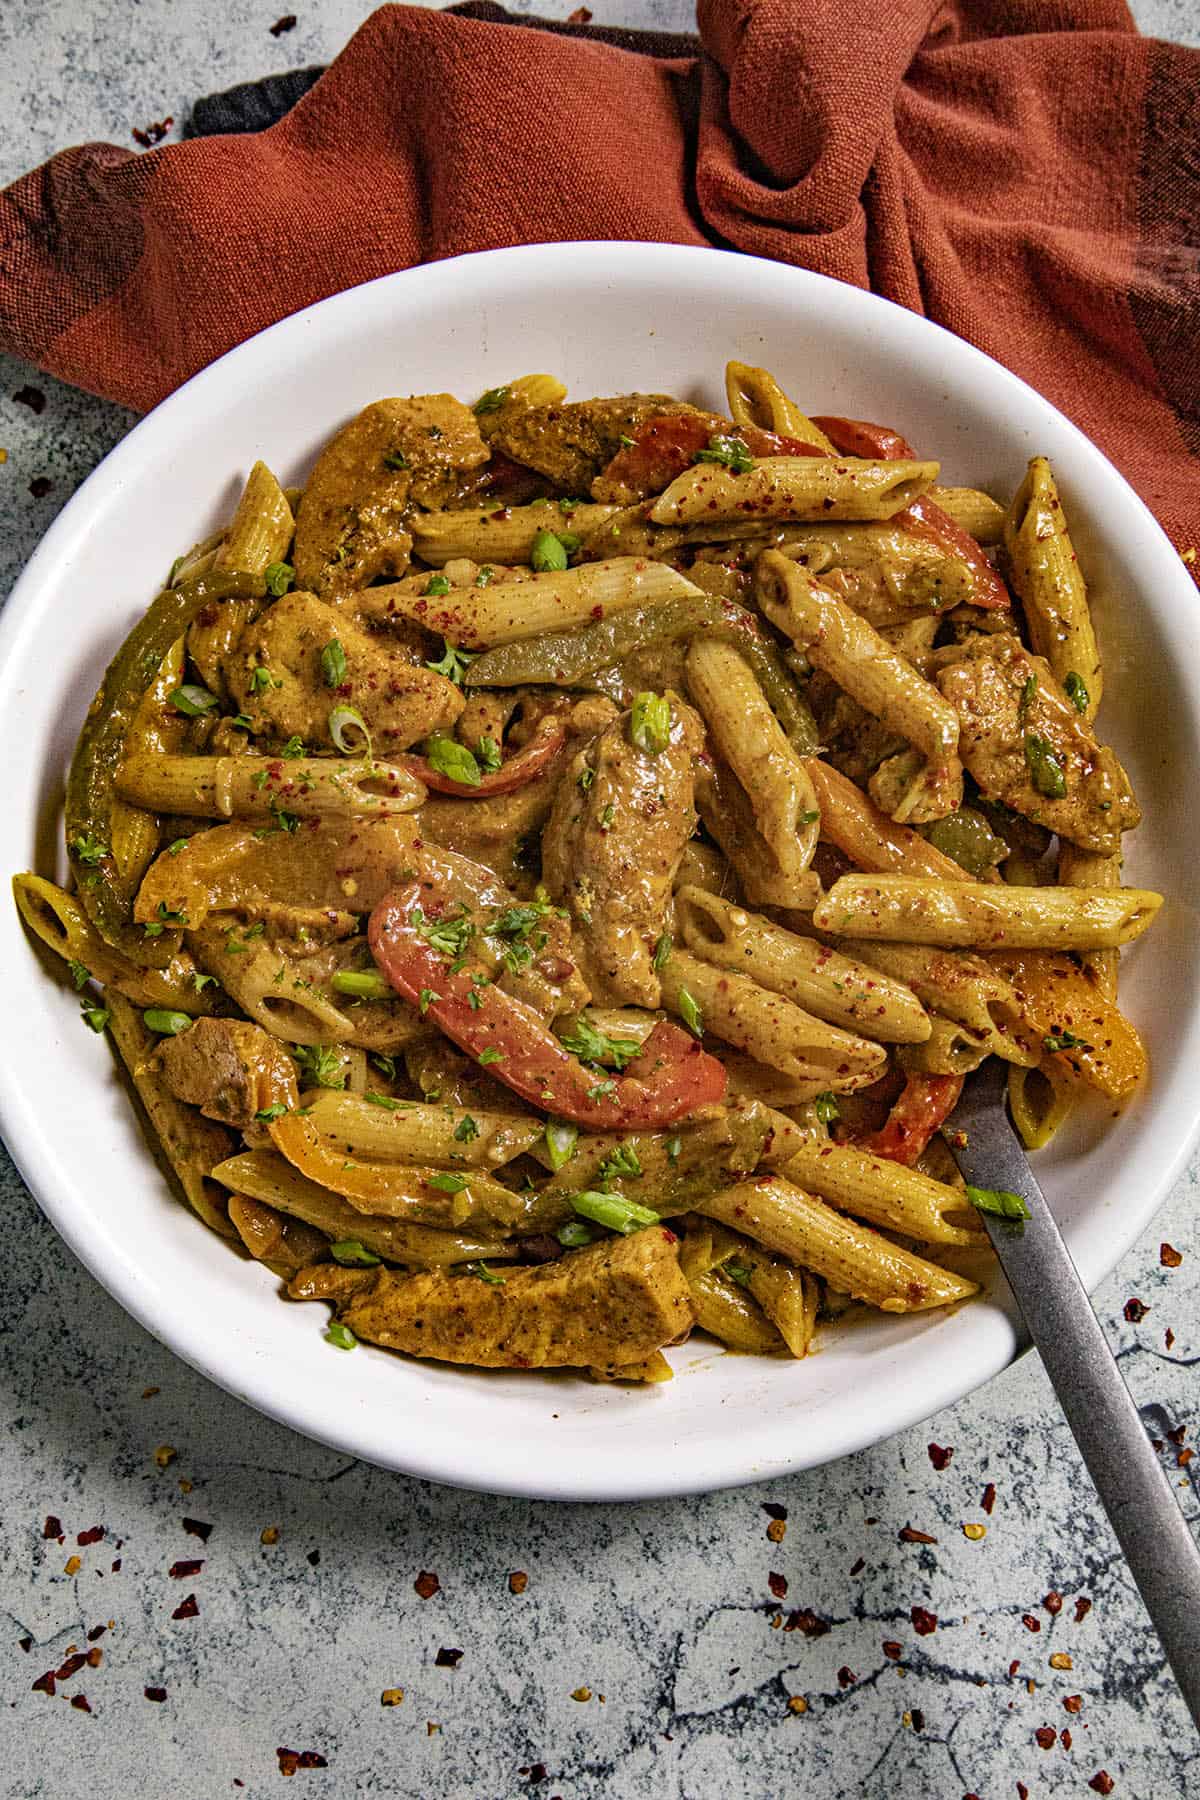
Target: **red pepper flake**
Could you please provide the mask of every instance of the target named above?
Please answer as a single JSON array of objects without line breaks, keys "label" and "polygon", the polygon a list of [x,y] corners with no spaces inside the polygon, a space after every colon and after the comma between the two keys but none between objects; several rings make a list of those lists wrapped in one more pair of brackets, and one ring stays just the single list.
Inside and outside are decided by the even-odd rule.
[{"label": "red pepper flake", "polygon": [[19,1646],[25,1653],[29,1653],[33,1645],[33,1640],[32,1636],[27,1636],[18,1640]]},{"label": "red pepper flake", "polygon": [[1033,1614],[1027,1613],[1022,1615],[1022,1622],[1029,1631],[1035,1633],[1040,1632],[1041,1628],[1041,1621]]},{"label": "red pepper flake", "polygon": [[1177,1446],[1182,1445],[1186,1436],[1187,1428],[1185,1424],[1172,1429],[1167,1432],[1167,1437],[1170,1442]]},{"label": "red pepper flake", "polygon": [[952,1447],[944,1447],[932,1442],[927,1447],[929,1459],[935,1471],[942,1472],[948,1467],[952,1459],[954,1452]]},{"label": "red pepper flake", "polygon": [[104,1635],[108,1628],[105,1624],[100,1624],[90,1629],[87,1634],[87,1640],[90,1644],[96,1642],[100,1637]]},{"label": "red pepper flake", "polygon": [[1057,1734],[1054,1727],[1048,1725],[1037,1728],[1034,1735],[1038,1744],[1043,1750],[1048,1751],[1055,1747],[1057,1739]]},{"label": "red pepper flake", "polygon": [[436,1573],[429,1571],[420,1571],[414,1583],[414,1588],[419,1597],[425,1600],[432,1599],[440,1590],[440,1582]]},{"label": "red pepper flake", "polygon": [[280,17],[269,29],[270,33],[273,37],[278,38],[294,29],[297,23],[297,15],[289,14]]},{"label": "red pepper flake", "polygon": [[111,1565],[111,1572],[115,1573],[120,1572],[122,1565],[122,1558],[116,1558]]},{"label": "red pepper flake", "polygon": [[1164,1343],[1165,1347],[1168,1351],[1172,1349],[1175,1341],[1175,1334],[1171,1328],[1166,1328],[1164,1336]]},{"label": "red pepper flake", "polygon": [[1018,1781],[1017,1786],[1018,1800],[1029,1800],[1029,1790],[1023,1782]]},{"label": "red pepper flake", "polygon": [[829,1633],[831,1629],[830,1623],[808,1609],[796,1609],[790,1612],[782,1628],[785,1633],[799,1630],[806,1638],[813,1639],[818,1638]]},{"label": "red pepper flake", "polygon": [[774,1597],[781,1600],[786,1597],[788,1590],[788,1583],[786,1578],[782,1573],[771,1571],[768,1575],[768,1586]]},{"label": "red pepper flake", "polygon": [[56,1679],[54,1670],[48,1670],[36,1679],[31,1685],[33,1691],[40,1691],[46,1693],[50,1697],[54,1697],[56,1690]]},{"label": "red pepper flake", "polygon": [[51,478],[43,475],[35,477],[29,484],[28,489],[31,496],[36,499],[44,498],[52,491],[54,484]]},{"label": "red pepper flake", "polygon": [[65,1535],[61,1522],[56,1515],[47,1515],[42,1530],[42,1539],[47,1540],[55,1539],[60,1543],[64,1542]]},{"label": "red pepper flake", "polygon": [[148,1386],[143,1390],[141,1398],[144,1400],[157,1396],[161,1391],[160,1386]]},{"label": "red pepper flake", "polygon": [[1077,1715],[1081,1710],[1083,1702],[1081,1695],[1075,1694],[1064,1697],[1063,1702],[1064,1709],[1071,1715]]},{"label": "red pepper flake", "polygon": [[207,1541],[213,1529],[213,1524],[184,1516],[182,1520],[182,1526],[185,1533],[195,1536],[203,1542]]},{"label": "red pepper flake", "polygon": [[58,1681],[64,1681],[71,1678],[78,1670],[84,1666],[87,1660],[86,1653],[76,1652],[67,1656],[55,1672],[55,1676]]},{"label": "red pepper flake", "polygon": [[174,122],[172,116],[168,116],[162,120],[153,122],[144,128],[132,128],[131,135],[135,141],[142,149],[148,149],[158,144],[164,139]]},{"label": "red pepper flake", "polygon": [[167,1698],[167,1691],[165,1687],[155,1686],[145,1686],[144,1691],[144,1697],[149,1701],[157,1703],[165,1702]]},{"label": "red pepper flake", "polygon": [[844,1665],[837,1671],[837,1679],[839,1687],[845,1689],[856,1683],[857,1677],[848,1665]]},{"label": "red pepper flake", "polygon": [[860,1556],[852,1566],[849,1572],[851,1577],[857,1576],[865,1568],[865,1559]]},{"label": "red pepper flake", "polygon": [[1176,1466],[1182,1468],[1186,1467],[1195,1456],[1195,1450],[1191,1448],[1187,1448],[1178,1450],[1176,1461]]},{"label": "red pepper flake", "polygon": [[788,1517],[788,1508],[784,1504],[773,1502],[762,1503],[762,1509],[772,1520],[786,1521]]},{"label": "red pepper flake", "polygon": [[97,1647],[92,1647],[86,1654],[86,1661],[89,1666],[95,1668],[101,1665],[103,1658],[103,1653],[101,1649]]},{"label": "red pepper flake", "polygon": [[917,1606],[911,1608],[910,1617],[914,1630],[920,1635],[930,1635],[936,1630],[938,1623],[938,1617],[924,1608]]},{"label": "red pepper flake", "polygon": [[194,1594],[189,1594],[171,1614],[173,1620],[183,1620],[198,1616],[199,1608]]},{"label": "red pepper flake", "polygon": [[105,1535],[105,1528],[101,1525],[84,1530],[77,1534],[77,1544],[81,1546],[88,1546],[102,1540]]},{"label": "red pepper flake", "polygon": [[902,1647],[899,1642],[892,1640],[885,1640],[882,1644],[883,1653],[889,1660],[898,1661],[902,1653]]},{"label": "red pepper flake", "polygon": [[177,1579],[189,1578],[199,1573],[204,1567],[203,1559],[184,1559],[175,1561],[168,1571],[170,1578]]},{"label": "red pepper flake", "polygon": [[1013,1679],[1020,1667],[1020,1659],[1015,1659],[1009,1663],[1008,1672],[1009,1677]]},{"label": "red pepper flake", "polygon": [[898,1538],[900,1542],[933,1545],[939,1542],[936,1537],[907,1525],[898,1532]]},{"label": "red pepper flake", "polygon": [[1072,1736],[1069,1728],[1063,1728],[1060,1732],[1059,1737],[1062,1747],[1066,1752],[1070,1752],[1072,1745]]},{"label": "red pepper flake", "polygon": [[568,15],[566,23],[570,24],[585,25],[590,23],[593,17],[591,10],[585,6],[579,6]]},{"label": "red pepper flake", "polygon": [[1169,1268],[1177,1268],[1183,1260],[1183,1254],[1168,1242],[1164,1241],[1160,1245],[1159,1257],[1161,1266]]},{"label": "red pepper flake", "polygon": [[914,1708],[909,1715],[912,1729],[918,1732],[923,1732],[925,1725],[925,1717],[923,1711],[918,1708]]},{"label": "red pepper flake", "polygon": [[1126,1321],[1134,1324],[1141,1323],[1151,1308],[1138,1298],[1132,1297],[1126,1301],[1123,1311]]},{"label": "red pepper flake", "polygon": [[1063,1605],[1062,1595],[1057,1590],[1051,1590],[1043,1598],[1042,1604],[1046,1611],[1055,1617],[1061,1612]]},{"label": "red pepper flake", "polygon": [[44,411],[46,404],[46,396],[40,389],[28,384],[21,387],[13,396],[14,402],[23,405],[28,406],[35,415],[39,415]]},{"label": "red pepper flake", "polygon": [[536,1785],[549,1779],[545,1763],[538,1762],[532,1765],[523,1766],[517,1771],[521,1775],[527,1777],[531,1785]]},{"label": "red pepper flake", "polygon": [[1092,1601],[1085,1596],[1078,1596],[1075,1603],[1075,1624],[1081,1624],[1092,1608]]},{"label": "red pepper flake", "polygon": [[515,1595],[524,1594],[528,1584],[528,1576],[527,1572],[519,1570],[510,1572],[508,1579],[509,1591]]},{"label": "red pepper flake", "polygon": [[310,1750],[299,1752],[280,1746],[276,1751],[281,1775],[291,1778],[299,1769],[324,1768],[328,1766],[327,1759],[315,1751]]},{"label": "red pepper flake", "polygon": [[984,1490],[981,1502],[982,1509],[990,1516],[993,1511],[997,1495],[996,1485],[992,1482],[988,1482]]},{"label": "red pepper flake", "polygon": [[1090,1779],[1088,1786],[1097,1793],[1103,1796],[1111,1795],[1114,1789],[1115,1784],[1113,1779],[1106,1770],[1101,1769]]},{"label": "red pepper flake", "polygon": [[464,1653],[461,1648],[440,1648],[437,1652],[435,1659],[435,1666],[454,1669],[458,1668]]},{"label": "red pepper flake", "polygon": [[92,1710],[85,1694],[81,1692],[72,1696],[70,1703],[73,1708],[82,1712],[90,1714]]}]

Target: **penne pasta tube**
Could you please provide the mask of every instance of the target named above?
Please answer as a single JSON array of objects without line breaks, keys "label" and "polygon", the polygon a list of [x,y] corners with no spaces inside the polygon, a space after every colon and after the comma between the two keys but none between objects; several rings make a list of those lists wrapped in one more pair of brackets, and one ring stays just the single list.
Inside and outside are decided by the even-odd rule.
[{"label": "penne pasta tube", "polygon": [[[1059,843],[1058,878],[1061,886],[1117,889],[1121,884],[1122,857],[1118,854],[1110,855],[1083,849],[1063,839]],[[1086,954],[1082,959],[1084,967],[1100,994],[1114,1003],[1117,999],[1119,972],[1119,950],[1101,949]]]},{"label": "penne pasta tube", "polygon": [[[808,1354],[815,1328],[820,1293],[815,1279],[784,1258],[773,1255],[763,1247],[721,1225],[701,1219],[690,1220],[681,1252],[681,1265],[689,1276],[717,1268],[751,1295],[780,1334],[794,1357],[801,1358]],[[696,1266],[693,1272],[688,1265],[689,1251]]]},{"label": "penne pasta tube", "polygon": [[888,725],[914,745],[930,763],[939,768],[955,759],[959,733],[958,715],[954,708],[858,614],[798,565],[776,551],[766,551],[755,562],[756,587],[763,613],[816,665],[874,716],[886,718]]},{"label": "penne pasta tube", "polygon": [[475,1111],[396,1100],[386,1096],[361,1097],[340,1091],[320,1088],[304,1094],[301,1101],[315,1129],[332,1140],[351,1158],[483,1170],[499,1168],[541,1143],[545,1134],[545,1121],[537,1116]]},{"label": "penne pasta tube", "polygon": [[916,992],[869,957],[860,960],[793,932],[701,889],[687,886],[676,891],[676,922],[683,941],[693,953],[718,967],[737,970],[827,1022],[882,1043],[921,1043],[930,1033],[929,1019]]},{"label": "penne pasta tube", "polygon": [[615,612],[699,594],[700,590],[668,565],[638,557],[622,557],[556,572],[530,574],[521,580],[496,581],[483,588],[456,589],[432,599],[402,584],[372,589],[372,604],[386,609],[391,617],[409,619],[455,644],[474,649],[508,643],[574,627],[583,627]]},{"label": "penne pasta tube", "polygon": [[925,944],[952,948],[1084,950],[1115,947],[1137,938],[1150,926],[1162,903],[1162,896],[1144,889],[1072,889],[991,885],[960,880],[939,882],[912,875],[841,876],[813,914],[814,927],[854,938]]},{"label": "penne pasta tube", "polygon": [[494,565],[529,564],[537,533],[570,534],[586,540],[599,534],[620,510],[615,506],[581,502],[564,504],[566,510],[553,500],[497,509],[489,506],[414,515],[411,524],[414,551],[426,563],[439,568],[453,558],[466,557],[477,563]]},{"label": "penne pasta tube", "polygon": [[689,1283],[696,1317],[696,1326],[734,1350],[754,1354],[770,1354],[786,1348],[781,1334],[766,1316],[750,1293],[722,1276],[716,1268],[695,1276]]},{"label": "penne pasta tube", "polygon": [[836,1211],[787,1180],[772,1175],[732,1187],[700,1203],[696,1209],[823,1277],[832,1288],[890,1313],[907,1313],[951,1304],[978,1292],[977,1285],[905,1250]]},{"label": "penne pasta tube", "polygon": [[1006,515],[1003,538],[1014,588],[1021,599],[1034,652],[1044,657],[1058,681],[1069,691],[1086,720],[1093,720],[1102,695],[1102,670],[1086,590],[1050,465],[1044,457],[1032,457],[1024,479]]},{"label": "penne pasta tube", "polygon": [[823,431],[794,404],[771,373],[763,368],[736,361],[726,363],[725,385],[730,417],[738,425],[755,426],[809,445],[830,456],[836,455],[835,447]]},{"label": "penne pasta tube", "polygon": [[291,759],[239,756],[168,755],[139,752],[125,759],[118,775],[118,789],[122,797],[144,807],[189,817],[268,820],[290,815],[299,818],[355,818],[416,811],[426,800],[425,786],[404,768],[366,758],[306,757]]},{"label": "penne pasta tube", "polygon": [[989,1052],[1011,1062],[1034,1067],[1043,1055],[1039,1034],[1029,1030],[1018,994],[992,963],[971,954],[906,943],[854,945],[862,963],[904,984],[930,1012],[965,1026]]},{"label": "penne pasta tube", "polygon": [[24,921],[36,938],[75,967],[72,972],[84,971],[83,979],[91,978],[125,995],[140,1007],[183,1011],[197,1017],[213,1013],[214,1003],[203,982],[197,987],[198,967],[187,951],[178,952],[163,969],[140,968],[102,940],[73,895],[36,875],[26,873],[13,877],[14,898]]},{"label": "penne pasta tube", "polygon": [[810,869],[803,870],[799,880],[781,865],[773,847],[760,831],[753,803],[732,770],[718,758],[713,758],[710,767],[701,762],[696,769],[695,802],[703,823],[728,860],[747,899],[756,904],[791,908],[813,906],[820,894],[819,882]]},{"label": "penne pasta tube", "polygon": [[1015,1066],[1009,1069],[1007,1088],[1008,1103],[1013,1122],[1027,1150],[1040,1150],[1049,1143],[1078,1103],[1080,1092],[1074,1080],[1066,1078],[1049,1060],[1039,1069],[1028,1069]]},{"label": "penne pasta tube", "polygon": [[928,843],[920,834],[889,819],[851,780],[827,763],[814,758],[809,761],[809,773],[821,812],[820,837],[836,846],[861,869],[879,873],[911,873],[935,880],[963,880],[963,871],[960,865]]},{"label": "penne pasta tube", "polygon": [[245,571],[255,575],[264,575],[269,565],[284,561],[293,536],[295,524],[287,497],[269,468],[260,460],[255,463],[248,477],[232,521],[215,558],[215,566]]},{"label": "penne pasta tube", "polygon": [[925,1242],[951,1244],[979,1244],[980,1228],[965,1229],[946,1216],[974,1217],[963,1193],[912,1168],[852,1146],[831,1144],[805,1144],[781,1171],[785,1178],[843,1212],[850,1213],[873,1224]]},{"label": "penne pasta tube", "polygon": [[792,896],[790,904],[798,908],[814,904],[820,892],[819,881],[809,868],[818,840],[819,811],[805,760],[798,755],[786,737],[745,660],[731,644],[696,639],[688,651],[685,668],[689,691],[704,717],[712,741],[752,802],[756,826]]},{"label": "penne pasta tube", "polygon": [[[168,650],[136,709],[124,745],[125,751],[153,757],[180,749],[184,740],[186,720],[169,705],[169,697],[184,677],[184,641],[181,636]],[[111,813],[111,849],[122,879],[132,890],[159,850],[160,828],[156,811],[119,795],[114,798]]]},{"label": "penne pasta tube", "polygon": [[977,1069],[991,1052],[987,1042],[969,1028],[956,1021],[934,1014],[931,1019],[931,1035],[923,1044],[901,1047],[896,1060],[905,1070],[934,1075],[963,1075]]},{"label": "penne pasta tube", "polygon": [[249,1151],[227,1158],[212,1169],[212,1179],[238,1194],[246,1196],[315,1227],[333,1241],[351,1241],[389,1261],[421,1267],[435,1267],[463,1261],[504,1259],[513,1256],[516,1248],[499,1234],[458,1232],[362,1214],[338,1196],[297,1172],[283,1157],[268,1151]]},{"label": "penne pasta tube", "polygon": [[354,1023],[349,1015],[311,983],[295,978],[285,957],[262,936],[248,938],[233,914],[213,915],[203,927],[188,933],[187,944],[200,967],[215,978],[228,996],[257,1024],[288,1043],[324,1044],[344,1042],[354,1036]]},{"label": "penne pasta tube", "polygon": [[667,960],[661,972],[663,1005],[694,1026],[697,1008],[705,1029],[808,1088],[807,1098],[821,1092],[851,1092],[874,1083],[886,1065],[886,1052],[878,1045],[829,1025],[743,974],[718,968],[678,949]]},{"label": "penne pasta tube", "polygon": [[910,461],[875,462],[852,458],[796,457],[760,459],[743,475],[710,463],[698,464],[678,476],[648,510],[650,521],[662,525],[698,522],[710,526],[729,522],[744,526],[754,521],[783,520],[875,519],[889,517],[907,507],[933,484],[939,471],[938,463]]},{"label": "penne pasta tube", "polygon": [[227,1214],[226,1197],[213,1172],[228,1155],[235,1141],[229,1130],[176,1099],[149,1060],[158,1040],[145,1024],[138,1006],[119,993],[107,991],[106,1004],[110,1014],[108,1028],[151,1129],[147,1136],[158,1155],[199,1217],[217,1233],[229,1239],[235,1235]]},{"label": "penne pasta tube", "polygon": [[1005,518],[1005,508],[981,490],[961,487],[944,487],[935,485],[930,491],[929,499],[952,519],[955,524],[983,546],[998,545],[1002,540]]}]

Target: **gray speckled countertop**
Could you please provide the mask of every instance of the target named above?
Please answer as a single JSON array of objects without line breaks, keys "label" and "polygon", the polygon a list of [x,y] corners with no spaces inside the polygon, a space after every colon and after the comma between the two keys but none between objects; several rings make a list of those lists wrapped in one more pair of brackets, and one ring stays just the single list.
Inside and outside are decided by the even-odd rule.
[{"label": "gray speckled countertop", "polygon": [[[927,1425],[837,1465],[765,1487],[658,1505],[553,1507],[432,1488],[355,1464],[265,1421],[194,1374],[134,1324],[64,1250],[6,1161],[1,1178],[9,1265],[0,1335],[0,1677],[4,1681],[0,1791],[7,1800],[274,1794],[291,1751],[311,1752],[295,1776],[297,1794],[493,1800],[528,1792],[571,1800],[773,1800],[819,1793],[831,1800],[1087,1795],[1100,1769],[1127,1800],[1179,1800],[1200,1790],[1200,1750],[1039,1365],[1033,1357]],[[0,181],[87,137],[128,143],[131,127],[185,114],[192,97],[266,72],[327,60],[370,9],[367,0],[324,0],[277,39],[268,33],[281,8],[255,0],[9,0],[0,12]],[[1186,1444],[1195,1435],[1200,1344],[1200,1250],[1194,1164],[1147,1235],[1097,1297],[1138,1403],[1194,1521],[1200,1506]],[[0,358],[0,594],[75,486],[133,422],[131,417]],[[611,13],[592,0],[601,22],[687,26],[687,0],[623,0]],[[1139,0],[1144,29],[1200,42],[1195,0]],[[91,1650],[95,1659],[60,1678],[53,1699],[32,1684]],[[46,397],[38,414],[14,398],[29,381]],[[426,1600],[415,1586],[421,1571],[436,1573],[440,1589]],[[1149,1309],[1136,1325],[1123,1315],[1132,1295]],[[1164,1241],[1184,1252],[1176,1269],[1160,1261]],[[954,1449],[938,1470],[929,1445]]]}]

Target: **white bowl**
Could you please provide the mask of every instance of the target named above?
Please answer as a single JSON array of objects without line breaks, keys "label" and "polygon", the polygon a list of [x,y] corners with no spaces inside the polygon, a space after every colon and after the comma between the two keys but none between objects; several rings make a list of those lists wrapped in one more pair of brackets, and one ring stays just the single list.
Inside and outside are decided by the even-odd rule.
[{"label": "white bowl", "polygon": [[[720,405],[726,358],[768,365],[805,407],[890,422],[943,465],[945,479],[1010,495],[1034,451],[1051,456],[1097,609],[1108,674],[1103,724],[1131,772],[1147,818],[1130,843],[1127,879],[1168,895],[1158,924],[1127,958],[1122,998],[1151,1046],[1151,1084],[1118,1118],[1095,1109],[1036,1162],[1085,1283],[1094,1287],[1148,1223],[1193,1143],[1200,1065],[1194,812],[1200,737],[1200,614],[1192,585],[1155,520],[1099,451],[1041,397],[985,356],[924,320],[869,294],[776,264],[697,248],[594,242],[521,248],[465,257],[377,280],[284,320],[200,373],[130,433],[63,510],[17,585],[0,630],[0,758],[8,789],[0,825],[0,867],[55,869],[62,779],[86,707],[111,653],[153,595],[175,555],[227,516],[249,463],[262,456],[286,482],[301,479],[321,441],[361,405],[382,395],[445,389],[467,397],[525,370],[560,373],[574,395],[662,389]],[[324,1343],[325,1309],[284,1303],[268,1271],[235,1255],[168,1194],[114,1073],[106,1046],[81,1024],[76,996],[50,978],[8,906],[0,909],[8,1025],[0,1039],[0,1125],[20,1169],[54,1226],[104,1286],[152,1333],[230,1392],[308,1435],[389,1468],[474,1488],[544,1497],[614,1499],[705,1491],[817,1464],[882,1439],[972,1390],[1010,1362],[1020,1338],[1005,1291],[953,1311],[822,1330],[819,1353],[801,1364],[732,1356],[695,1343],[674,1354],[677,1380],[645,1392],[593,1385],[581,1378],[471,1371],[403,1359],[365,1345],[349,1356]]]}]

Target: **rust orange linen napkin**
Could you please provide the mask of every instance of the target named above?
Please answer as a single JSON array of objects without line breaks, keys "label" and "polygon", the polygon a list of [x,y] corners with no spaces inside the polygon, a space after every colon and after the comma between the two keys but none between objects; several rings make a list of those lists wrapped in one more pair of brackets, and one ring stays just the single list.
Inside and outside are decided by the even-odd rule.
[{"label": "rust orange linen napkin", "polygon": [[327,72],[280,122],[262,132],[192,139],[140,155],[100,143],[65,151],[0,194],[0,345],[72,384],[144,410],[213,358],[274,320],[344,287],[423,261],[518,242],[609,237],[712,244],[796,264],[879,292],[944,324],[1024,377],[1075,420],[1123,469],[1185,552],[1200,538],[1200,53],[1140,37],[1121,0],[699,0],[699,40],[540,24],[479,0],[444,13],[387,5],[370,17]]}]

